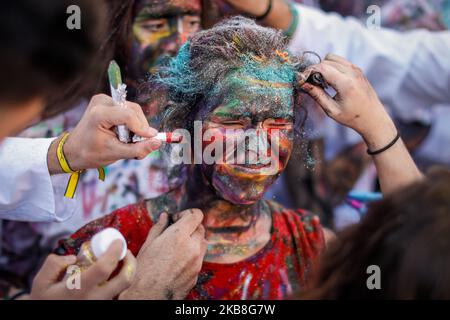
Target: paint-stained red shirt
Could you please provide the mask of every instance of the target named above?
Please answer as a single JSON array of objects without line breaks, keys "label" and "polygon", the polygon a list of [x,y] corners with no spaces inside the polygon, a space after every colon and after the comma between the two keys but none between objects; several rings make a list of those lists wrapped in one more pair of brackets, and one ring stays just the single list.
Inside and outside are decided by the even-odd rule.
[{"label": "paint-stained red shirt", "polygon": [[[303,210],[287,210],[277,204],[269,203],[272,213],[272,233],[271,238],[267,245],[253,256],[237,263],[223,264],[204,262],[197,284],[189,294],[187,299],[282,299],[294,292],[298,292],[305,284],[312,270],[315,258],[319,255],[324,246],[323,232],[317,217]],[[152,226],[152,222],[144,202],[120,209],[105,217],[91,222],[67,239],[61,240],[55,252],[62,255],[77,254],[82,243],[88,240],[96,233],[107,227],[117,228],[126,238],[129,250],[136,256],[145,241],[148,233]]]}]

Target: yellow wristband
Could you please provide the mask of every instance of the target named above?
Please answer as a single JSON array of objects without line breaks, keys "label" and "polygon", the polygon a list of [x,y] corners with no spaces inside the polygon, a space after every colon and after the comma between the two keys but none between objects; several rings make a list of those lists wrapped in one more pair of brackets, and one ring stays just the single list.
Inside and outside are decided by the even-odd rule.
[{"label": "yellow wristband", "polygon": [[[63,148],[66,141],[69,136],[69,132],[65,132],[62,137],[57,147],[57,158],[60,165],[62,169],[65,173],[71,173],[71,175],[65,191],[65,197],[72,199],[74,197],[78,183],[80,174],[83,170],[74,171],[70,166],[64,154]],[[98,169],[99,175],[99,179],[104,182],[105,178],[105,171],[102,167]]]}]

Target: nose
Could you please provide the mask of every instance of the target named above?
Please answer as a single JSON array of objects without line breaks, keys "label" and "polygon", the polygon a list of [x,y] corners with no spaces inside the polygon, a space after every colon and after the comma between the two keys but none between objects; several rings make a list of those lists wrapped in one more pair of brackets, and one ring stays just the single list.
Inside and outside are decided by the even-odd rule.
[{"label": "nose", "polygon": [[175,32],[172,34],[167,38],[165,40],[162,46],[165,53],[171,56],[175,56],[178,52],[179,48],[181,47],[181,43],[179,33]]}]

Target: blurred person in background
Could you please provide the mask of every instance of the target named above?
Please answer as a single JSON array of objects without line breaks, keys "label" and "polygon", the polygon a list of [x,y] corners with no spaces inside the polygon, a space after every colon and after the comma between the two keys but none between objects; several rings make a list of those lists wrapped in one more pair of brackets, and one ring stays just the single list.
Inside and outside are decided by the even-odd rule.
[{"label": "blurred person in background", "polygon": [[[450,299],[450,276],[448,270],[450,263],[450,239],[448,235],[450,231],[450,171],[446,168],[433,168],[424,180],[390,194],[383,200],[372,204],[367,214],[358,225],[352,226],[339,233],[337,238],[328,248],[321,261],[318,271],[313,277],[309,290],[296,298],[305,299],[420,299],[446,300]],[[380,281],[374,281],[370,284],[378,284],[377,289],[368,290],[368,278],[375,274],[373,270],[369,272],[369,266],[376,266]]]}]

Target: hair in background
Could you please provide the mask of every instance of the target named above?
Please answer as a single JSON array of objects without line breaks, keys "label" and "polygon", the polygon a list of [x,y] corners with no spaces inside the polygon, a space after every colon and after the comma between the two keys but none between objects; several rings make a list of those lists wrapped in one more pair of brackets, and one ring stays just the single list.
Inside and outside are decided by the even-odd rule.
[{"label": "hair in background", "polygon": [[[68,100],[79,96],[75,91],[65,92],[70,88],[74,88],[74,81],[79,77],[83,77],[83,85],[92,87],[91,76],[96,70],[96,57],[105,29],[103,23],[103,2],[83,0],[70,1],[66,0],[37,2],[32,0],[22,1],[9,1],[3,5],[0,14],[0,68],[2,75],[0,82],[0,96],[3,101],[9,104],[21,103],[37,96],[43,97],[49,104],[44,113],[44,117],[51,116],[71,106]],[[66,9],[71,5],[76,5],[80,7],[82,15],[81,20],[81,29],[68,30],[66,23],[69,16]]]},{"label": "hair in background", "polygon": [[[450,170],[443,168],[433,168],[424,180],[388,196],[380,202],[374,203],[360,223],[343,231],[329,247],[322,258],[319,269],[311,283],[310,289],[296,298],[306,299],[450,299],[450,236]],[[381,271],[381,290],[368,290],[366,283],[369,276],[366,271],[370,265],[378,265]]]}]

